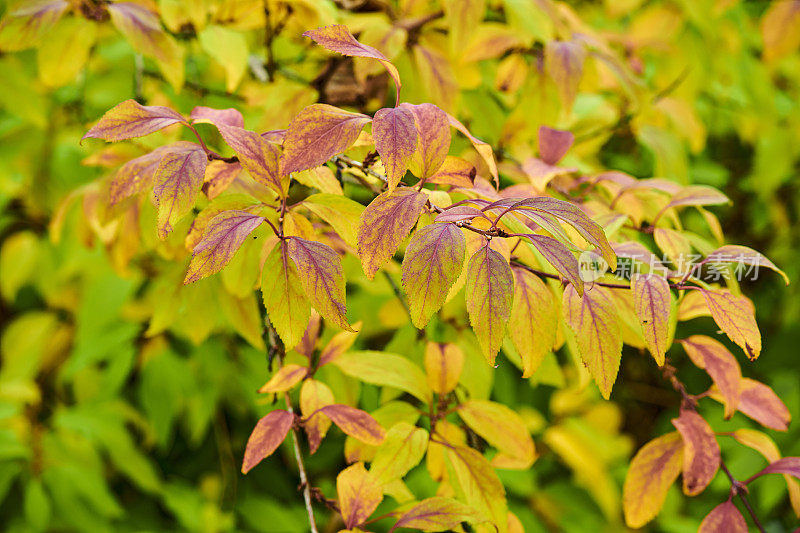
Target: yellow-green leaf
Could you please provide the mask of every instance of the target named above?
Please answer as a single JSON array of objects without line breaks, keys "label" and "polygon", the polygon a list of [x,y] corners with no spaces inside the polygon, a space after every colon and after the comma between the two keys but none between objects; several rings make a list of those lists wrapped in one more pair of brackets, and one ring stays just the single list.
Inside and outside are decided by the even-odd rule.
[{"label": "yellow-green leaf", "polygon": [[512,267],[515,282],[513,303],[508,326],[509,333],[515,349],[519,352],[523,366],[523,377],[528,378],[537,370],[547,353],[551,351],[556,341],[556,334],[558,330],[558,314],[557,303],[551,291],[538,276],[521,268]]},{"label": "yellow-green leaf", "polygon": [[396,423],[387,433],[385,440],[378,449],[370,466],[370,471],[382,486],[404,476],[421,461],[427,448],[428,434],[426,430],[405,422]]},{"label": "yellow-green leaf", "polygon": [[431,389],[438,394],[446,394],[453,390],[458,383],[463,368],[464,360],[464,355],[460,348],[454,344],[447,344],[430,342],[426,345],[424,361],[427,381]]},{"label": "yellow-green leaf", "polygon": [[344,354],[333,361],[343,373],[371,384],[393,387],[407,392],[426,403],[430,403],[432,395],[424,374],[420,368],[408,359],[399,355],[383,352],[359,351]]},{"label": "yellow-green leaf", "polygon": [[502,344],[510,314],[514,296],[514,279],[510,268],[504,257],[490,247],[487,243],[472,255],[467,266],[466,277],[466,305],[472,327],[477,337],[483,353],[488,362],[493,366],[498,350]]},{"label": "yellow-green leaf", "polygon": [[339,473],[336,482],[337,492],[341,514],[347,528],[351,529],[361,524],[368,519],[383,499],[383,493],[380,485],[374,477],[364,467],[363,463],[359,462],[352,465]]},{"label": "yellow-green leaf", "polygon": [[535,450],[533,441],[522,418],[514,411],[505,405],[490,401],[473,399],[463,402],[458,408],[458,414],[465,421],[467,425],[508,458],[500,456],[493,458],[494,466],[524,470],[528,469],[535,459]]}]

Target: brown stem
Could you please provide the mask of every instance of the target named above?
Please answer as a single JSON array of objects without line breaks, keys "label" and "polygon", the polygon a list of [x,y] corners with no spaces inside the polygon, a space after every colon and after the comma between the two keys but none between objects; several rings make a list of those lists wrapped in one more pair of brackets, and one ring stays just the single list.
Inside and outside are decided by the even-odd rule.
[{"label": "brown stem", "polygon": [[762,533],[766,533],[762,525],[758,519],[747,497],[747,489],[746,485],[736,479],[729,470],[723,461],[720,462],[721,469],[725,472],[731,483],[731,492],[739,497],[742,503],[748,512],[755,526]]}]

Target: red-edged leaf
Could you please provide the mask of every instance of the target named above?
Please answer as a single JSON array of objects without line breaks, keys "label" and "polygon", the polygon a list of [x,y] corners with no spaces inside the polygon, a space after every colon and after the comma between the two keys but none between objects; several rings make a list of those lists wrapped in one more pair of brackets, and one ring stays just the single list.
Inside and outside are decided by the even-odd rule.
[{"label": "red-edged leaf", "polygon": [[190,119],[195,123],[207,123],[216,125],[220,124],[240,128],[244,128],[244,120],[241,112],[234,108],[218,109],[202,106],[195,106],[191,112]]},{"label": "red-edged leaf", "polygon": [[304,32],[303,35],[310,38],[320,45],[327,49],[341,54],[347,56],[352,56],[376,59],[384,66],[394,81],[396,86],[396,91],[398,100],[401,87],[401,83],[398,71],[385,55],[378,50],[370,46],[358,42],[345,25],[332,25]]},{"label": "red-edged leaf", "polygon": [[596,286],[586,292],[580,297],[571,285],[564,288],[562,307],[565,321],[575,335],[581,358],[600,389],[602,395],[605,399],[609,398],[618,373],[623,342],[615,301],[604,287]]},{"label": "red-edged leaf", "polygon": [[477,337],[484,355],[489,363],[494,365],[496,355],[503,341],[512,306],[514,294],[514,281],[512,272],[505,258],[486,244],[473,254],[467,266],[466,277],[466,305],[472,327]]},{"label": "red-edged leaf", "polygon": [[512,206],[510,210],[524,210],[529,209],[550,214],[568,223],[588,242],[598,247],[603,257],[608,263],[612,271],[616,269],[616,256],[606,237],[602,227],[590,219],[580,208],[569,202],[543,196],[541,197],[529,198],[521,200]]},{"label": "red-edged leaf", "polygon": [[756,359],[759,355],[762,347],[761,336],[755,317],[755,309],[751,301],[746,296],[736,296],[726,290],[700,290],[716,323],[731,340],[742,348],[747,356],[752,360]]},{"label": "red-edged leaf", "polygon": [[508,328],[511,339],[522,360],[523,366],[523,377],[530,377],[535,372],[546,356],[553,348],[558,330],[558,309],[553,294],[539,277],[521,268],[512,267],[515,282],[514,297]]},{"label": "red-edged leaf", "polygon": [[116,173],[110,184],[109,191],[109,202],[113,205],[148,188],[152,183],[152,179],[163,155],[169,150],[169,146],[163,146],[158,148],[147,154],[131,160],[125,163]]},{"label": "red-edged leaf", "polygon": [[670,487],[677,478],[682,466],[683,442],[679,433],[672,432],[656,438],[644,445],[632,459],[623,487],[623,508],[626,525],[633,528],[640,528],[655,517],[662,508]]},{"label": "red-edged leaf", "polygon": [[338,474],[336,484],[340,510],[346,527],[350,530],[366,521],[379,505],[383,498],[383,492],[378,480],[365,469],[363,463],[359,462],[347,468]]},{"label": "red-edged leaf", "polygon": [[555,165],[566,153],[572,145],[574,141],[574,136],[571,132],[553,129],[545,126],[540,126],[538,133],[538,145],[540,158],[546,165]]},{"label": "red-edged leaf", "polygon": [[551,237],[535,234],[523,234],[542,255],[575,289],[581,296],[584,291],[584,286],[580,271],[580,266],[574,254],[561,242]]},{"label": "red-edged leaf", "polygon": [[458,222],[472,220],[479,217],[487,220],[491,220],[485,215],[485,213],[473,207],[466,205],[459,205],[447,209],[437,215],[435,222],[439,223],[454,222]]},{"label": "red-edged leaf", "polygon": [[789,280],[788,276],[771,261],[766,257],[755,250],[745,246],[735,245],[726,245],[717,249],[707,256],[703,262],[714,265],[716,264],[735,263],[753,266],[756,270],[760,267],[764,267],[773,270],[781,275],[788,286]]},{"label": "red-edged leaf", "polygon": [[435,174],[440,168],[446,159],[450,146],[451,138],[450,127],[447,114],[434,104],[427,103],[416,105],[404,103],[398,107],[409,110],[414,115],[416,128],[418,132],[416,150],[413,155],[413,165],[412,169],[420,179],[425,179]]},{"label": "red-edged leaf", "polygon": [[279,168],[280,156],[280,149],[256,133],[236,126],[232,126],[222,122],[215,122],[224,140],[238,155],[240,163],[256,181],[270,188],[280,195],[284,194]]},{"label": "red-edged leaf", "polygon": [[201,240],[193,249],[193,255],[184,282],[186,284],[194,282],[220,271],[232,258],[249,234],[257,228],[266,219],[243,210],[227,210],[213,217],[208,224]]},{"label": "red-edged leaf", "polygon": [[723,344],[707,336],[695,335],[679,341],[694,364],[700,368],[705,369],[722,395],[725,407],[725,419],[731,418],[736,410],[739,403],[740,394],[741,370],[735,358]]},{"label": "red-edged leaf", "polygon": [[330,247],[321,243],[307,240],[297,237],[292,237],[289,242],[290,257],[295,261],[304,290],[312,305],[322,316],[346,330],[351,331],[346,315],[345,296],[345,280],[342,268],[340,256]]},{"label": "red-edged leaf", "polygon": [[473,136],[466,127],[466,126],[453,116],[448,114],[448,118],[451,125],[467,137],[473,146],[485,162],[494,180],[497,187],[499,187],[499,176],[497,166],[491,146],[487,143]]},{"label": "red-edged leaf", "polygon": [[196,198],[201,189],[208,160],[206,154],[198,144],[182,141],[170,145],[169,150],[165,151],[153,176],[153,194],[157,203],[158,215],[158,229],[159,237],[164,240],[175,224],[194,207]]},{"label": "red-edged leaf", "polygon": [[572,41],[549,41],[545,47],[545,70],[555,84],[563,106],[567,111],[571,110],[578,91],[578,87],[582,77],[586,51],[580,43]]},{"label": "red-edged leaf", "polygon": [[671,307],[671,295],[668,282],[664,277],[653,274],[634,274],[631,278],[631,284],[637,316],[642,327],[646,345],[659,366],[663,365],[665,361],[665,353],[669,346],[669,323]]},{"label": "red-edged leaf", "polygon": [[411,317],[412,321],[417,328],[424,328],[433,313],[439,310],[444,303],[450,289],[461,273],[466,247],[466,242],[462,230],[453,224],[433,224],[419,229],[412,238],[406,250],[402,265],[402,283],[408,298]]},{"label": "red-edged leaf", "polygon": [[250,436],[247,443],[241,472],[245,474],[262,460],[273,453],[285,438],[291,428],[294,421],[294,416],[291,412],[283,410],[275,410],[260,419]]},{"label": "red-edged leaf", "polygon": [[772,463],[746,481],[748,484],[753,480],[761,476],[772,473],[782,474],[794,477],[800,479],[800,457],[784,457]]},{"label": "red-edged leaf", "polygon": [[396,108],[384,108],[377,111],[374,116],[372,130],[376,149],[380,155],[385,167],[390,191],[400,182],[406,171],[410,160],[414,153],[417,143],[417,132],[414,113],[407,106],[401,106]]},{"label": "red-edged leaf", "polygon": [[390,529],[390,533],[396,529],[401,528],[416,529],[424,531],[440,531],[455,530],[462,522],[477,523],[483,520],[479,514],[469,506],[450,498],[438,497],[433,497],[421,501],[404,513]]},{"label": "red-edged leaf", "polygon": [[747,523],[738,508],[730,501],[726,501],[714,508],[703,520],[699,528],[698,533],[748,533]]},{"label": "red-edged leaf", "polygon": [[427,200],[428,196],[411,188],[400,188],[390,192],[385,192],[376,197],[367,207],[362,214],[358,232],[358,251],[364,271],[368,278],[372,279],[377,271],[386,261],[390,259],[416,222]]},{"label": "red-edged leaf", "polygon": [[348,112],[327,104],[313,104],[301,110],[291,123],[285,137],[283,147],[284,153],[281,162],[281,175],[313,168],[324,163],[333,156],[347,150],[357,139],[362,129],[371,119],[366,115]]},{"label": "red-edged leaf", "polygon": [[436,173],[426,179],[427,183],[443,185],[451,185],[455,187],[472,188],[476,175],[476,169],[473,164],[461,158],[454,156],[447,156],[443,164]]},{"label": "red-edged leaf", "polygon": [[345,433],[367,444],[374,445],[378,445],[382,443],[385,437],[385,432],[381,426],[376,422],[374,418],[367,413],[351,406],[340,404],[334,404],[321,407],[319,412],[325,415]]},{"label": "red-edged leaf", "polygon": [[694,496],[702,492],[714,478],[719,468],[720,462],[720,449],[713,430],[703,418],[694,410],[682,409],[678,418],[672,419],[672,423],[678,430],[682,437],[684,445],[683,470],[683,492],[690,496]]},{"label": "red-edged leaf", "polygon": [[0,25],[0,51],[7,52],[14,52],[35,46],[55,25],[69,7],[69,2],[62,0],[29,0],[25,2],[19,2],[15,8],[7,10]]},{"label": "red-edged leaf", "polygon": [[117,141],[144,136],[174,124],[187,122],[177,111],[161,106],[142,106],[133,99],[129,99],[119,104],[105,113],[98,123],[87,132],[81,139],[97,138],[109,141]]},{"label": "red-edged leaf", "polygon": [[209,199],[212,200],[218,196],[230,186],[242,172],[242,167],[240,163],[236,162],[230,163],[217,160],[209,162],[206,168],[206,172],[204,180],[203,190]]}]

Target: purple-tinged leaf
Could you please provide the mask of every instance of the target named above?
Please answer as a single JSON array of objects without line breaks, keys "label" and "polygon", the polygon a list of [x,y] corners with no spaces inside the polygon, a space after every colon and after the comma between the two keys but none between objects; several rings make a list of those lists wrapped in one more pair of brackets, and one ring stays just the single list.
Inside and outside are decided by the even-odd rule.
[{"label": "purple-tinged leaf", "polygon": [[514,278],[508,263],[502,255],[490,247],[487,243],[474,253],[468,262],[466,276],[466,305],[470,321],[486,359],[492,366],[505,336],[506,325],[510,317],[514,294]]},{"label": "purple-tinged leaf", "polygon": [[408,298],[410,314],[413,324],[420,329],[424,328],[433,313],[437,312],[445,302],[450,289],[461,273],[466,247],[466,242],[462,230],[453,224],[437,224],[424,226],[415,233],[406,249],[402,265],[402,283]]},{"label": "purple-tinged leaf", "polygon": [[152,185],[152,179],[164,153],[168,151],[171,147],[165,146],[156,149],[149,153],[126,162],[116,173],[109,186],[109,203],[114,205],[127,198],[139,193]]},{"label": "purple-tinged leaf", "polygon": [[0,24],[0,52],[13,52],[36,46],[58,21],[69,7],[69,3],[63,0],[29,0],[25,2],[19,2],[17,7],[10,10],[7,6],[7,11]]},{"label": "purple-tinged leaf", "polygon": [[744,483],[748,484],[755,479],[766,474],[777,473],[791,476],[800,479],[800,457],[784,457],[770,464],[761,471],[750,478]]},{"label": "purple-tinged leaf", "polygon": [[164,153],[153,176],[153,194],[157,204],[158,216],[158,229],[159,237],[163,240],[172,231],[174,224],[191,211],[202,186],[208,159],[202,148],[198,144],[180,141],[170,146],[169,150]]},{"label": "purple-tinged leaf", "polygon": [[698,533],[748,533],[746,521],[734,503],[729,500],[715,507],[703,520],[699,528]]},{"label": "purple-tinged leaf", "polygon": [[705,369],[718,389],[724,401],[725,410],[724,417],[728,419],[733,416],[739,404],[740,396],[741,369],[736,359],[723,344],[710,337],[699,335],[694,335],[679,341],[695,365],[701,369]]},{"label": "purple-tinged leaf", "polygon": [[241,112],[234,108],[218,109],[202,106],[196,106],[192,111],[189,118],[195,123],[206,123],[216,125],[222,124],[239,128],[244,128],[244,120]]},{"label": "purple-tinged leaf", "polygon": [[184,282],[186,284],[194,282],[220,271],[230,261],[244,241],[265,219],[243,210],[229,210],[221,213],[212,218],[205,230],[202,240],[194,247],[193,254]]},{"label": "purple-tinged leaf", "polygon": [[716,264],[736,263],[755,267],[757,273],[758,267],[764,267],[773,270],[781,275],[788,286],[789,280],[788,276],[771,261],[766,257],[755,250],[745,246],[737,245],[726,245],[717,249],[707,256],[702,262],[714,265]]},{"label": "purple-tinged leaf", "polygon": [[450,127],[446,113],[434,104],[426,103],[417,105],[402,103],[399,107],[410,111],[414,117],[417,134],[416,150],[413,155],[411,170],[421,179],[425,179],[435,174],[443,164],[446,159],[450,146],[451,138]]},{"label": "purple-tinged leaf", "polygon": [[651,354],[659,366],[664,366],[666,351],[669,346],[669,326],[671,307],[671,295],[668,282],[664,277],[654,274],[635,274],[630,277],[637,317],[641,325],[646,345]]},{"label": "purple-tinged leaf", "polygon": [[384,108],[377,111],[374,116],[372,130],[376,149],[384,164],[388,180],[389,190],[393,190],[405,175],[409,162],[415,151],[417,144],[417,131],[414,114],[406,105],[395,108]]},{"label": "purple-tinged leaf", "polygon": [[322,407],[319,412],[325,415],[345,433],[367,444],[376,446],[382,443],[386,435],[384,430],[373,417],[364,411],[347,405],[338,404],[327,405]]},{"label": "purple-tinged leaf", "polygon": [[390,529],[390,533],[399,528],[417,529],[424,531],[442,531],[455,530],[463,522],[478,523],[482,521],[481,515],[471,507],[453,499],[441,497],[433,497],[421,501],[405,512]]},{"label": "purple-tinged leaf", "polygon": [[492,220],[484,214],[485,213],[473,207],[466,205],[460,205],[448,208],[436,216],[435,222],[439,223],[458,222],[469,221],[479,217],[488,220]]},{"label": "purple-tinged leaf", "polygon": [[463,123],[453,116],[448,114],[448,118],[452,127],[454,127],[468,138],[473,146],[485,162],[494,181],[496,186],[499,187],[499,176],[497,166],[491,146],[487,143],[473,136]]},{"label": "purple-tinged leaf", "polygon": [[242,166],[238,162],[230,163],[217,160],[210,162],[207,167],[204,181],[203,190],[209,199],[212,200],[218,196],[230,186],[242,172]]},{"label": "purple-tinged leaf", "polygon": [[133,99],[129,99],[119,104],[105,113],[98,123],[85,134],[81,140],[88,138],[97,138],[109,141],[117,141],[141,137],[178,123],[186,123],[185,119],[177,112],[169,108],[161,106],[142,106]]},{"label": "purple-tinged leaf", "polygon": [[285,195],[284,187],[281,181],[281,175],[279,171],[280,149],[256,133],[242,128],[221,123],[216,124],[224,140],[237,154],[241,164],[256,181],[268,187],[281,196]]},{"label": "purple-tinged leaf", "polygon": [[260,419],[250,436],[247,443],[242,469],[242,473],[246,474],[262,460],[272,454],[283,441],[293,425],[294,416],[291,412],[284,410],[275,410]]},{"label": "purple-tinged leaf", "polygon": [[538,144],[540,159],[548,165],[555,165],[566,153],[572,145],[574,141],[574,136],[571,132],[553,129],[545,126],[540,126],[538,133]]},{"label": "purple-tinged leaf", "polygon": [[705,420],[696,411],[688,409],[682,409],[678,418],[672,419],[672,423],[680,433],[684,444],[683,467],[683,492],[689,496],[695,496],[701,493],[715,477],[720,465],[720,449],[713,430]]},{"label": "purple-tinged leaf", "polygon": [[448,155],[438,171],[426,179],[427,183],[443,185],[449,185],[457,187],[471,188],[474,183],[477,171],[474,165],[467,160],[454,156]]},{"label": "purple-tinged leaf", "polygon": [[729,338],[743,349],[745,353],[752,361],[759,356],[762,346],[761,335],[755,319],[755,309],[752,302],[744,295],[736,296],[727,290],[700,290],[716,323]]},{"label": "purple-tinged leaf", "polygon": [[567,281],[575,288],[579,295],[583,295],[584,291],[584,286],[580,271],[580,266],[574,254],[561,242],[550,237],[536,234],[526,234],[522,236],[529,240],[537,250],[553,267]]},{"label": "purple-tinged leaf", "polygon": [[296,346],[301,340],[309,323],[310,311],[310,305],[303,291],[302,285],[296,265],[289,256],[288,243],[284,240],[280,240],[267,257],[263,266],[261,287],[264,304],[269,319],[285,346]]}]

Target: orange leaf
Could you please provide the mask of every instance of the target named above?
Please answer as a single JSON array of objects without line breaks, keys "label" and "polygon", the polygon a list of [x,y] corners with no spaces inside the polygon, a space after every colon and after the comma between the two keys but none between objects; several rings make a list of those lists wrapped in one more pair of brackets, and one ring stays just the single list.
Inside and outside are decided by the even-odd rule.
[{"label": "orange leaf", "polygon": [[109,201],[111,205],[115,205],[121,201],[142,191],[152,184],[152,178],[163,156],[169,149],[169,145],[158,148],[147,154],[126,162],[116,173],[109,186]]},{"label": "orange leaf", "polygon": [[728,336],[733,342],[740,346],[752,361],[759,356],[762,346],[761,337],[755,318],[755,309],[751,301],[746,296],[736,296],[726,290],[701,290],[712,316],[717,324]]},{"label": "orange leaf", "polygon": [[376,150],[380,155],[386,169],[389,191],[393,190],[405,175],[410,160],[414,153],[417,143],[417,132],[414,113],[407,106],[401,106],[396,108],[384,108],[377,111],[374,116],[372,129]]},{"label": "orange leaf", "polygon": [[144,136],[174,124],[187,122],[177,111],[161,106],[143,106],[134,100],[130,99],[119,104],[105,113],[98,123],[87,132],[81,139],[97,138],[109,141],[117,141]]},{"label": "orange leaf", "polygon": [[671,294],[667,280],[663,277],[655,274],[636,274],[631,277],[631,285],[633,293],[637,316],[641,324],[646,344],[649,350],[659,366],[663,365],[665,361],[665,355],[668,345]]},{"label": "orange leaf", "polygon": [[366,115],[348,112],[327,104],[314,104],[305,108],[292,120],[283,143],[283,157],[281,163],[281,175],[313,168],[324,163],[333,156],[345,151],[356,141],[362,129],[371,119]]},{"label": "orange leaf", "polygon": [[340,472],[337,477],[336,484],[340,510],[347,528],[351,529],[366,521],[379,505],[383,498],[383,493],[380,485],[374,477],[364,467],[363,463],[358,462]]},{"label": "orange leaf", "polygon": [[432,315],[442,307],[451,288],[461,274],[467,242],[461,229],[453,224],[431,224],[420,229],[415,233],[406,249],[402,264],[402,285],[408,297],[409,308],[412,321],[417,328],[424,328]]},{"label": "orange leaf", "polygon": [[514,279],[510,268],[505,258],[499,253],[491,248],[487,243],[474,253],[468,262],[466,274],[466,305],[470,321],[486,359],[492,366],[505,335],[506,325],[510,317],[514,294]]},{"label": "orange leaf", "polygon": [[725,419],[730,418],[734,413],[739,403],[740,393],[741,370],[734,356],[719,342],[707,336],[695,335],[679,341],[695,365],[701,369],[705,369],[722,395],[725,407]]},{"label": "orange leaf", "polygon": [[399,97],[401,86],[399,74],[396,68],[383,53],[372,47],[358,42],[345,25],[332,25],[304,32],[303,35],[310,38],[320,45],[327,49],[341,54],[347,56],[352,56],[370,58],[380,61],[386,69],[394,81],[396,86],[396,97],[399,102]]},{"label": "orange leaf", "polygon": [[267,383],[257,390],[260,393],[275,393],[288,391],[301,381],[308,373],[308,368],[295,364],[286,364],[277,371]]},{"label": "orange leaf", "polygon": [[605,287],[596,286],[584,293],[582,299],[571,285],[564,288],[562,307],[565,321],[575,335],[581,358],[600,389],[602,395],[605,399],[609,399],[619,368],[623,341],[615,303]]},{"label": "orange leaf", "polygon": [[362,214],[358,232],[358,251],[364,271],[368,278],[372,279],[377,271],[395,252],[402,241],[408,234],[416,222],[427,200],[427,195],[410,188],[400,188],[390,192],[385,192],[376,197],[367,207]]},{"label": "orange leaf", "polygon": [[471,188],[473,184],[476,174],[476,169],[472,164],[464,159],[454,156],[447,155],[441,167],[437,171],[426,179],[427,183],[443,185],[451,185],[456,187]]},{"label": "orange leaf", "polygon": [[714,478],[719,468],[720,460],[720,450],[714,432],[705,420],[694,410],[682,409],[678,418],[672,419],[673,424],[681,434],[684,445],[683,470],[683,490],[686,495],[694,496],[702,492]]},{"label": "orange leaf", "polygon": [[538,276],[518,267],[512,267],[515,282],[514,297],[508,328],[511,339],[522,360],[524,378],[530,377],[537,369],[546,355],[552,350],[556,340],[556,334],[558,330],[558,309],[553,294]]},{"label": "orange leaf", "polygon": [[738,508],[729,500],[717,506],[705,517],[700,526],[698,533],[748,533],[747,523]]},{"label": "orange leaf", "polygon": [[246,447],[242,469],[242,473],[246,474],[262,460],[273,453],[285,438],[291,428],[294,421],[294,416],[291,412],[284,410],[274,410],[259,420],[248,440]]},{"label": "orange leaf", "polygon": [[623,487],[623,508],[626,524],[633,528],[641,527],[654,518],[662,508],[669,488],[676,479],[681,470],[683,451],[683,440],[678,432],[672,432],[656,438],[643,446],[632,459]]},{"label": "orange leaf", "polygon": [[334,404],[321,407],[319,412],[331,419],[343,432],[367,444],[374,445],[378,445],[382,443],[385,437],[385,432],[381,426],[367,413],[359,409],[341,404]]},{"label": "orange leaf", "polygon": [[790,54],[800,46],[800,33],[796,30],[800,24],[800,0],[785,0],[771,3],[763,15],[760,23],[763,42],[763,49],[764,59],[768,62],[774,61]]},{"label": "orange leaf", "polygon": [[427,342],[424,359],[425,368],[428,384],[433,391],[439,394],[446,394],[454,389],[458,383],[463,368],[464,358],[464,354],[457,345],[431,342]]},{"label": "orange leaf", "polygon": [[[350,349],[358,336],[358,332],[344,331],[338,333],[332,337],[321,351],[317,366],[318,368],[337,359],[341,355]],[[360,330],[361,322],[357,322],[354,326]]]}]

